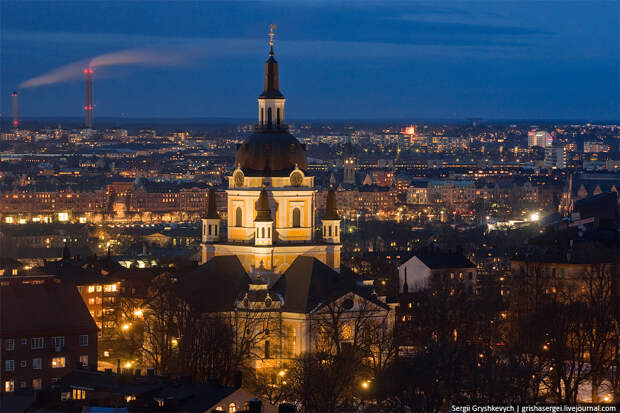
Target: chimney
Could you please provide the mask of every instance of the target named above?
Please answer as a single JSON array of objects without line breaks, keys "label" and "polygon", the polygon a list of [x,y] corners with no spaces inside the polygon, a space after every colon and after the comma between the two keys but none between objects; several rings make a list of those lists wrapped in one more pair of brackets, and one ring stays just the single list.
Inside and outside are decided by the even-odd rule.
[{"label": "chimney", "polygon": [[18,94],[15,90],[12,94],[13,115],[13,119],[12,124],[15,129],[17,129],[19,124],[19,108],[18,103],[19,105],[18,98]]},{"label": "chimney", "polygon": [[92,102],[92,80],[93,68],[87,68],[84,70],[85,78],[85,104],[84,108],[85,114],[85,127],[88,129],[92,129],[92,111],[93,107]]},{"label": "chimney", "polygon": [[255,399],[249,400],[249,413],[262,413],[262,403],[260,399]]}]

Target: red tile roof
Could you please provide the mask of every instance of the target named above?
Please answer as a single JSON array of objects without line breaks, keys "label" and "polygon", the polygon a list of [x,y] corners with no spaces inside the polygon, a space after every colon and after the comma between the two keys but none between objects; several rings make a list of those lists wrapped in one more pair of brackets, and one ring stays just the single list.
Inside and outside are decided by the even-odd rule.
[{"label": "red tile roof", "polygon": [[42,283],[38,284],[30,282],[30,277],[5,277],[1,281],[8,281],[8,285],[0,285],[0,337],[24,336],[37,334],[44,335],[60,333],[69,334],[83,334],[97,332],[97,327],[75,286],[69,283],[63,283],[53,278],[38,278]]}]

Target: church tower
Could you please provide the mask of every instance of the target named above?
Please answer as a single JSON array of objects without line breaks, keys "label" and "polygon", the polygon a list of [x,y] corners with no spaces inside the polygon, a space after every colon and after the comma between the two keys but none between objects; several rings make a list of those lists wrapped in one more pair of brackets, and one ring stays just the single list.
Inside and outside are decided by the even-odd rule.
[{"label": "church tower", "polygon": [[330,189],[327,195],[326,209],[322,221],[322,235],[325,242],[332,244],[340,244],[340,218],[338,214],[337,207],[336,194],[334,190]]},{"label": "church tower", "polygon": [[285,98],[279,90],[278,64],[274,57],[274,53],[273,49],[274,43],[274,28],[276,27],[272,25],[270,29],[270,50],[269,57],[265,64],[264,86],[264,90],[258,99],[259,119],[258,128],[277,129],[283,126]]},{"label": "church tower", "polygon": [[207,203],[207,212],[206,217],[202,219],[202,243],[212,243],[219,240],[220,228],[220,217],[217,211],[216,204],[216,196],[213,187],[209,188]]},{"label": "church tower", "polygon": [[203,237],[202,264],[216,256],[236,255],[246,271],[252,273],[259,269],[271,272],[276,275],[281,274],[300,256],[314,257],[336,270],[340,269],[340,249],[339,235],[316,240],[314,235],[316,202],[316,190],[314,186],[314,177],[307,175],[306,147],[290,134],[285,121],[285,98],[279,89],[278,64],[274,55],[274,35],[272,26],[269,35],[269,57],[265,64],[264,89],[258,99],[258,120],[253,133],[237,146],[234,171],[228,178],[228,217],[226,242],[211,242]]},{"label": "church tower", "polygon": [[256,214],[254,221],[255,232],[254,241],[256,246],[272,246],[272,239],[273,219],[271,216],[271,209],[269,205],[269,201],[267,192],[264,188],[260,193],[260,194],[255,206]]},{"label": "church tower", "polygon": [[347,142],[344,147],[343,153],[344,159],[344,173],[343,182],[344,184],[355,185],[356,181],[355,173],[356,165],[356,160],[353,151],[352,144],[349,142]]}]

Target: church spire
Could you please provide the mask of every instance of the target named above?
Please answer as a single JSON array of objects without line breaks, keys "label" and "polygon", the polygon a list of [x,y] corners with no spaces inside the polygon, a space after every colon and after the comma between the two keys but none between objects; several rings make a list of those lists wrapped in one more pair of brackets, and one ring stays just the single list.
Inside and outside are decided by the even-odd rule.
[{"label": "church spire", "polygon": [[326,209],[323,218],[325,220],[340,220],[337,209],[337,205],[336,194],[333,188],[330,188],[327,195]]},{"label": "church spire", "polygon": [[264,186],[259,195],[258,201],[256,203],[255,208],[257,212],[256,219],[255,217],[255,222],[263,222],[272,221],[271,214],[271,210],[269,205],[269,201],[267,192]]},{"label": "church spire", "polygon": [[258,97],[262,99],[276,99],[284,97],[279,89],[278,62],[275,60],[273,47],[274,43],[275,30],[276,26],[272,24],[270,27],[269,37],[270,37],[269,43],[270,49],[269,57],[265,64],[264,89],[263,93]]},{"label": "church spire", "polygon": [[216,197],[214,188],[211,186],[209,189],[208,195],[207,206],[207,211],[206,218],[209,219],[219,219],[220,217],[217,211],[216,202]]}]

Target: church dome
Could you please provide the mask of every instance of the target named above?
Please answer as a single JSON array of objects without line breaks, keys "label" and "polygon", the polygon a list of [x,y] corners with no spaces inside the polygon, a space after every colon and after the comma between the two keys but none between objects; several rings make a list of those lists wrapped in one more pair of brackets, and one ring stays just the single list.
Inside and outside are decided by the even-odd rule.
[{"label": "church dome", "polygon": [[285,130],[267,129],[269,130],[258,130],[247,138],[242,144],[238,145],[235,162],[235,164],[243,170],[246,175],[265,176],[273,175],[276,176],[284,176],[289,175],[296,166],[300,169],[305,171],[307,167],[306,148],[296,138]]}]

